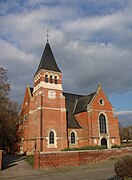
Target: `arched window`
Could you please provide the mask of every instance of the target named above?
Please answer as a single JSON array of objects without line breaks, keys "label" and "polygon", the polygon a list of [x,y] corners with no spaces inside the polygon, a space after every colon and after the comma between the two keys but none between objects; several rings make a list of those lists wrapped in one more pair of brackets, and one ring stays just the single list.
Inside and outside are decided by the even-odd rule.
[{"label": "arched window", "polygon": [[48,75],[46,73],[45,78],[45,82],[49,83],[48,82]]},{"label": "arched window", "polygon": [[106,124],[106,119],[104,115],[102,113],[99,117],[100,131],[100,133],[107,133]]},{"label": "arched window", "polygon": [[55,76],[54,79],[54,83],[57,84],[58,83],[57,78],[57,76]]},{"label": "arched window", "polygon": [[49,144],[54,144],[54,132],[52,131],[50,131],[49,136]]},{"label": "arched window", "polygon": [[50,83],[53,83],[52,75],[50,75]]},{"label": "arched window", "polygon": [[73,132],[71,132],[71,144],[75,144],[75,133]]}]

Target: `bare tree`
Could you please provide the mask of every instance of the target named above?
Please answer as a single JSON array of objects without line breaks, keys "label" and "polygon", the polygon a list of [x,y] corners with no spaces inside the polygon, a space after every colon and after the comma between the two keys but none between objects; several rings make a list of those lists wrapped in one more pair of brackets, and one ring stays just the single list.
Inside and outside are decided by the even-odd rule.
[{"label": "bare tree", "polygon": [[15,143],[16,139],[16,123],[18,120],[18,103],[16,102],[11,101],[8,96],[10,92],[10,85],[8,81],[7,70],[1,67],[0,70],[0,148],[10,151],[14,150]]},{"label": "bare tree", "polygon": [[124,127],[119,126],[120,130],[120,134],[121,142],[123,142],[125,140],[127,143],[128,145],[128,142],[132,140],[132,126]]}]

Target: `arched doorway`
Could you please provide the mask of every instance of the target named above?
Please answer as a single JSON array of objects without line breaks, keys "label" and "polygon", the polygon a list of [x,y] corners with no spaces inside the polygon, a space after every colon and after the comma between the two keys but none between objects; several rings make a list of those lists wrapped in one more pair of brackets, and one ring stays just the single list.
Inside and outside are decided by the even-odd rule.
[{"label": "arched doorway", "polygon": [[107,141],[104,137],[101,141],[101,146],[106,146],[107,148]]}]

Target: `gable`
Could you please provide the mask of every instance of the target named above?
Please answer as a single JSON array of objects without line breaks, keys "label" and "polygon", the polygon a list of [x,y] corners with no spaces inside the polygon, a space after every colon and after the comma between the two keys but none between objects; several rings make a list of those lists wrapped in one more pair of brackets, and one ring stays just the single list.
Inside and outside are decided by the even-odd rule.
[{"label": "gable", "polygon": [[29,108],[29,103],[32,96],[33,88],[32,88],[28,86],[27,86],[25,91],[24,100],[22,106],[21,113],[21,117],[26,113],[28,112]]},{"label": "gable", "polygon": [[106,95],[102,89],[101,85],[99,85],[98,90],[95,96],[91,102],[92,109],[99,110],[112,110],[113,107],[110,102]]}]

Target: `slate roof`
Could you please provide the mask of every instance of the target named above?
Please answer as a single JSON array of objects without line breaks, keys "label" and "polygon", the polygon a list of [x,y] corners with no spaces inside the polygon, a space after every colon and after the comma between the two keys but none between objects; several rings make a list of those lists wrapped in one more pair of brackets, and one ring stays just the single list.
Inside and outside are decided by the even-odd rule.
[{"label": "slate roof", "polygon": [[63,95],[64,95],[66,99],[66,103],[67,117],[67,124],[68,128],[82,128],[79,124],[74,115],[75,114],[82,112],[87,110],[87,106],[91,101],[95,95],[97,93],[95,92],[93,93],[92,93],[86,96],[82,95],[73,94],[67,93],[63,93]]},{"label": "slate roof", "polygon": [[81,128],[81,127],[77,121],[73,113],[74,111],[75,106],[77,99],[81,98],[82,97],[84,96],[82,95],[80,95],[68,93],[63,93],[63,94],[65,97],[66,103],[67,117],[67,127],[70,128]]},{"label": "slate roof", "polygon": [[42,69],[49,70],[57,72],[61,72],[61,71],[58,67],[55,59],[53,54],[49,43],[47,41],[42,57],[40,63],[37,70],[35,74]]},{"label": "slate roof", "polygon": [[75,111],[74,109],[74,114],[85,111],[87,110],[87,106],[91,101],[96,93],[95,91],[94,93],[92,93],[88,95],[81,97],[83,98],[78,99],[77,103],[76,104]]}]

